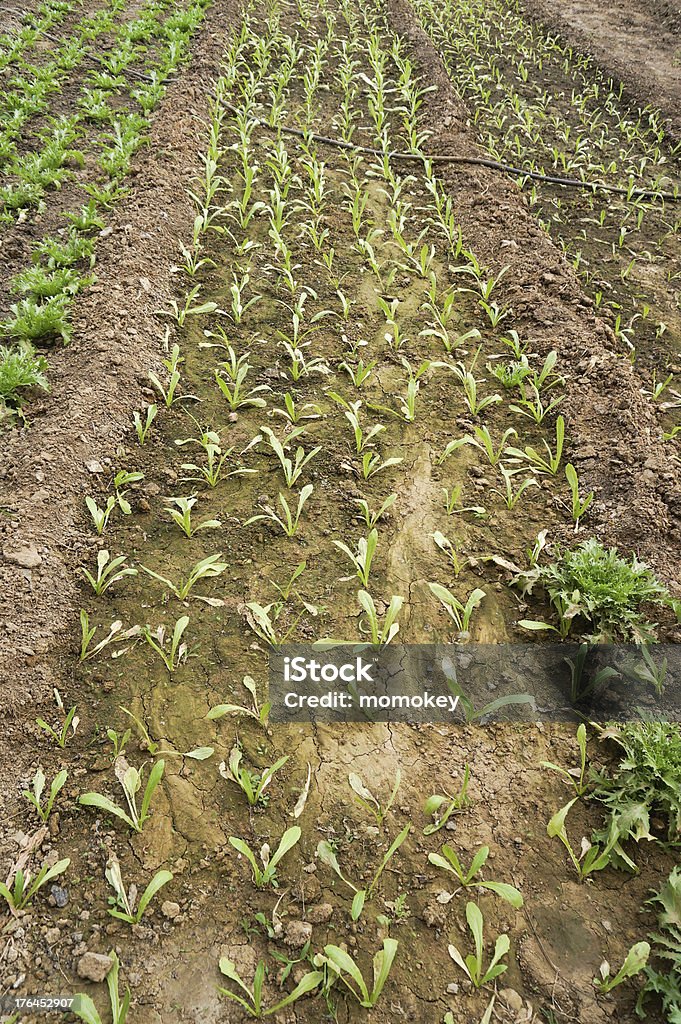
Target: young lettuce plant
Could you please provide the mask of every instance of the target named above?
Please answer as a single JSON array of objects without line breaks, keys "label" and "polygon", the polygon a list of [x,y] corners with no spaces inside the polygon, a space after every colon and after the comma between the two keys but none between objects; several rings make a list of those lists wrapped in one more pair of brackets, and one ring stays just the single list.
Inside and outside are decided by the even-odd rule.
[{"label": "young lettuce plant", "polygon": [[189,399],[196,400],[196,396],[188,395],[176,396],[176,390],[181,378],[181,375],[178,367],[184,361],[180,354],[180,349],[178,344],[174,344],[168,359],[162,361],[169,375],[167,384],[163,385],[155,373],[151,371],[149,373],[149,378],[160,394],[167,408],[170,408],[176,400]]},{"label": "young lettuce plant", "polygon": [[116,620],[110,625],[108,634],[93,647],[90,646],[98,627],[90,627],[88,613],[82,608],[80,612],[81,639],[80,662],[94,657],[115,640],[125,640],[137,637],[140,633],[140,627],[135,626],[123,631],[122,621]]},{"label": "young lettuce plant", "polygon": [[88,581],[97,596],[104,594],[111,586],[128,576],[134,576],[138,575],[137,569],[126,566],[126,556],[119,556],[111,560],[109,550],[101,549],[97,555],[97,571],[95,577],[83,566],[79,570]]},{"label": "young lettuce plant", "polygon": [[218,992],[235,1002],[250,1016],[257,1019],[277,1013],[318,987],[325,977],[321,971],[307,971],[292,991],[273,1006],[265,1008],[263,1004],[263,987],[266,970],[265,961],[259,960],[255,973],[252,988],[250,988],[238,972],[235,963],[224,956],[219,962],[220,972],[239,988],[241,995],[227,988],[218,987]]},{"label": "young lettuce plant", "polygon": [[577,472],[572,464],[567,464],[565,471],[566,478],[570,487],[572,500],[572,516],[577,528],[580,520],[592,503],[594,498],[594,491],[589,492],[583,500],[580,496]]},{"label": "young lettuce plant", "polygon": [[359,590],[356,597],[365,615],[360,619],[358,628],[360,632],[369,633],[372,645],[376,646],[388,644],[392,641],[399,631],[399,625],[397,618],[404,603],[404,597],[397,595],[392,595],[382,626],[379,620],[375,603],[371,595],[365,590]]},{"label": "young lettuce plant", "polygon": [[98,535],[101,536],[108,523],[110,516],[117,504],[115,496],[108,496],[106,504],[104,508],[100,508],[92,497],[86,496],[85,502]]},{"label": "young lettuce plant", "polygon": [[244,676],[243,685],[250,695],[252,700],[251,708],[243,705],[228,703],[217,705],[211,708],[206,717],[212,721],[228,715],[245,715],[254,719],[260,724],[266,727],[271,706],[271,702],[267,701],[261,705],[258,700],[255,680],[249,676]]},{"label": "young lettuce plant", "polygon": [[198,499],[193,496],[188,498],[184,497],[176,497],[170,499],[178,508],[167,507],[163,510],[168,513],[188,539],[192,537],[199,531],[205,529],[213,529],[220,528],[222,524],[220,520],[208,519],[204,520],[197,524],[192,523],[191,512]]},{"label": "young lettuce plant", "polygon": [[60,727],[54,728],[47,723],[44,719],[40,717],[36,719],[36,724],[62,749],[64,749],[69,736],[69,729],[74,736],[80,720],[76,714],[77,706],[72,706],[67,713],[65,710],[59,692],[55,689],[55,695],[59,710],[64,714],[64,719]]},{"label": "young lettuce plant", "polygon": [[190,571],[187,578],[176,583],[144,566],[140,568],[151,577],[164,584],[173,595],[180,601],[185,601],[189,595],[196,583],[202,580],[215,578],[219,576],[228,568],[228,564],[219,560],[223,556],[219,553],[207,557],[196,563]]},{"label": "young lettuce plant", "polygon": [[401,781],[401,773],[398,767],[396,774],[394,786],[386,804],[382,806],[380,802],[366,786],[358,774],[353,772],[348,774],[348,782],[356,797],[356,802],[373,816],[380,827],[394,803]]},{"label": "young lettuce plant", "polygon": [[435,816],[435,820],[423,828],[423,835],[429,835],[434,834],[444,827],[454,812],[463,808],[470,802],[467,793],[470,776],[470,769],[466,763],[461,787],[458,794],[452,795],[433,794],[424,802],[423,809],[424,814],[429,817]]},{"label": "young lettuce plant", "polygon": [[454,622],[462,637],[468,637],[471,617],[486,595],[484,591],[478,588],[474,589],[468,597],[465,605],[445,587],[436,583],[428,583],[429,590],[440,602],[447,613]]},{"label": "young lettuce plant", "polygon": [[189,616],[181,616],[174,625],[172,636],[168,642],[166,638],[166,629],[164,625],[160,625],[154,632],[148,624],[143,627],[141,633],[142,638],[155,652],[159,656],[169,673],[173,673],[180,665],[186,662],[189,656],[189,652],[186,642],[181,639],[189,623]]},{"label": "young lettuce plant", "polygon": [[277,849],[272,856],[269,844],[265,843],[260,850],[261,868],[257,861],[256,856],[247,843],[238,837],[230,836],[229,841],[235,850],[246,858],[252,869],[254,883],[259,888],[270,886],[278,888],[276,869],[282,859],[299,841],[302,833],[299,826],[293,826],[284,832]]},{"label": "young lettuce plant", "polygon": [[295,513],[293,513],[284,495],[279,493],[279,502],[282,508],[284,518],[279,517],[269,504],[264,506],[265,512],[251,517],[242,525],[247,526],[259,521],[269,521],[278,525],[287,537],[293,537],[297,532],[302,511],[314,488],[311,483],[302,488]]},{"label": "young lettuce plant", "polygon": [[44,804],[42,799],[47,779],[39,766],[32,780],[32,791],[24,791],[23,795],[36,810],[41,822],[46,823],[49,818],[57,796],[67,781],[68,773],[65,769],[60,771],[51,782],[48,796]]},{"label": "young lettuce plant", "polygon": [[267,804],[269,797],[265,792],[276,773],[285,765],[289,758],[285,756],[277,760],[272,766],[264,768],[260,773],[254,773],[241,765],[243,754],[236,744],[232,749],[229,758],[228,764],[221,762],[219,770],[222,777],[237,784],[245,795],[250,806],[263,805]]},{"label": "young lettuce plant", "polygon": [[599,977],[593,977],[593,985],[603,994],[607,994],[624,981],[639,974],[646,966],[651,950],[650,944],[644,940],[635,944],[630,948],[620,969],[613,977],[610,972],[610,964],[606,961],[602,962],[599,969]]},{"label": "young lettuce plant", "polygon": [[384,989],[394,962],[398,947],[398,940],[386,936],[383,940],[383,946],[373,957],[373,981],[371,991],[359,967],[353,958],[338,946],[331,944],[324,947],[324,955],[318,953],[313,960],[313,966],[329,966],[332,974],[338,976],[362,1008],[371,1009],[376,1005]]},{"label": "young lettuce plant", "polygon": [[619,842],[620,834],[617,824],[613,821],[606,843],[602,849],[598,846],[584,841],[582,851],[579,858],[573,848],[568,837],[565,824],[568,813],[572,807],[577,801],[579,797],[574,797],[552,817],[547,826],[547,833],[551,838],[558,837],[567,851],[581,882],[585,881],[591,873],[602,870],[610,864],[613,851]]},{"label": "young lettuce plant", "polygon": [[117,757],[113,769],[126,797],[127,811],[107,797],[96,792],[89,792],[81,795],[78,801],[81,805],[99,809],[123,821],[134,831],[141,832],[144,824],[150,815],[150,805],[155,791],[164,773],[165,762],[162,758],[154,763],[145,787],[140,807],[137,806],[137,795],[142,785],[143,769],[137,769],[129,765],[123,757]]},{"label": "young lettuce plant", "polygon": [[475,886],[484,888],[495,893],[516,909],[522,907],[524,901],[520,892],[512,885],[500,882],[482,880],[475,877],[485,864],[489,856],[489,847],[483,846],[475,855],[468,870],[463,867],[456,853],[450,845],[446,844],[442,848],[441,854],[429,853],[428,858],[429,863],[454,875],[464,887]]},{"label": "young lettuce plant", "polygon": [[137,410],[133,414],[133,422],[138,441],[141,446],[145,444],[152,425],[158,413],[158,406],[155,404],[151,404],[146,407],[146,416],[143,423],[141,415]]},{"label": "young lettuce plant", "polygon": [[510,949],[510,939],[506,933],[498,936],[491,962],[485,970],[483,961],[484,951],[483,929],[484,925],[482,912],[476,904],[470,901],[466,905],[466,920],[474,940],[475,952],[468,955],[464,958],[458,948],[451,943],[448,947],[449,954],[454,961],[465,973],[476,989],[493,981],[507,970],[508,965],[500,962]]},{"label": "young lettuce plant", "polygon": [[112,917],[124,921],[132,926],[140,923],[149,904],[159,890],[174,878],[169,870],[160,870],[156,872],[144,891],[135,910],[136,894],[136,886],[131,886],[129,891],[125,890],[118,859],[113,853],[108,860],[105,872],[105,877],[115,892],[115,896],[109,898],[110,905],[108,912]]},{"label": "young lettuce plant", "polygon": [[379,521],[384,517],[386,512],[392,507],[397,498],[397,493],[392,493],[381,505],[374,513],[370,509],[368,503],[365,499],[354,499],[353,503],[359,507],[361,515],[361,519],[365,522],[369,530],[373,530]]},{"label": "young lettuce plant", "polygon": [[374,527],[366,538],[360,538],[357,547],[357,551],[353,552],[347,545],[342,542],[334,540],[333,544],[348,556],[355,568],[358,577],[364,588],[368,586],[371,567],[378,541],[378,532]]},{"label": "young lettuce plant", "polygon": [[394,855],[409,835],[412,826],[408,823],[391,844],[385,854],[369,886],[361,890],[342,874],[335,852],[330,843],[324,840],[320,841],[317,847],[317,857],[322,863],[331,868],[336,874],[354,893],[351,910],[351,917],[353,921],[357,921],[361,915],[367,900],[371,899],[375,891],[381,876]]},{"label": "young lettuce plant", "polygon": [[563,451],[565,432],[565,423],[563,416],[558,416],[556,423],[556,446],[554,452],[547,441],[543,440],[546,456],[529,445],[523,450],[511,447],[507,451],[508,455],[530,462],[536,472],[549,474],[555,476],[560,466]]},{"label": "young lettuce plant", "polygon": [[[281,443],[271,429],[266,427],[260,427],[260,434],[265,436],[267,442],[278,459],[282,468],[287,488],[292,488],[301,475],[306,465],[321,451],[321,447],[316,447],[306,454],[302,447],[297,448],[294,460],[288,458]],[[262,438],[258,435],[251,444],[255,443]],[[292,439],[291,434],[288,439]]]},{"label": "young lettuce plant", "polygon": [[70,864],[70,859],[66,858],[59,861],[51,867],[44,863],[35,878],[31,880],[31,876],[20,868],[15,869],[12,880],[8,880],[7,884],[0,882],[0,897],[5,900],[10,911],[13,915],[27,907],[41,888],[65,872]]}]

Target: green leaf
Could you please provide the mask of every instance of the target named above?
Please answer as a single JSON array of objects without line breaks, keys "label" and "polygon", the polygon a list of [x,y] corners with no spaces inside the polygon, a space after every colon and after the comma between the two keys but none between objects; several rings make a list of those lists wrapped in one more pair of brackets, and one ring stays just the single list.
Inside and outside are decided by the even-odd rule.
[{"label": "green leaf", "polygon": [[277,1012],[318,987],[324,979],[324,974],[319,971],[307,972],[292,992],[279,1002],[265,1011],[265,1017]]},{"label": "green leaf", "polygon": [[145,910],[151,900],[162,887],[172,880],[173,876],[171,872],[167,870],[160,870],[155,875],[145,890],[140,900],[137,910],[137,919],[141,920]]},{"label": "green leaf", "polygon": [[509,884],[491,881],[480,881],[477,884],[495,893],[516,909],[522,908],[524,901],[522,895],[515,887]]},{"label": "green leaf", "polygon": [[366,895],[366,890],[360,890],[356,892],[352,902],[351,913],[351,918],[353,921],[357,921],[361,915],[365,903]]},{"label": "green leaf", "polygon": [[[331,944],[324,947],[324,953],[341,975],[342,980],[347,984],[347,980],[343,978],[343,974],[348,974],[356,984],[360,991],[362,998],[360,1001],[363,1006],[370,1006],[370,999],[368,990],[363,977],[357,965],[347,952],[344,951],[335,945]],[[352,990],[352,986],[348,985],[348,987]]]},{"label": "green leaf", "polygon": [[100,1016],[91,998],[87,994],[79,993],[74,997],[74,1001],[71,1007],[71,1012],[86,1024],[102,1024]]}]

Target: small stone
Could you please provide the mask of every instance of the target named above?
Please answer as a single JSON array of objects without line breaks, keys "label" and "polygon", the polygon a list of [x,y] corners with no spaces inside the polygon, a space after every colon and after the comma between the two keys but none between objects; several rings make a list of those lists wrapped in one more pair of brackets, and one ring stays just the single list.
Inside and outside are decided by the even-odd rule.
[{"label": "small stone", "polygon": [[61,936],[60,928],[55,927],[47,930],[45,934],[45,939],[48,945],[52,946],[58,941]]},{"label": "small stone", "polygon": [[42,562],[42,558],[33,544],[26,546],[22,546],[16,549],[6,548],[3,551],[4,558],[9,562],[28,569],[38,567]]},{"label": "small stone", "polygon": [[311,938],[312,932],[312,924],[301,920],[291,920],[286,925],[284,937],[284,943],[288,946],[297,949],[301,948]]},{"label": "small stone", "polygon": [[523,1010],[523,1002],[522,998],[518,992],[510,988],[505,988],[500,991],[500,997],[506,1004],[510,1010],[517,1013]]},{"label": "small stone", "polygon": [[60,908],[66,907],[69,898],[68,894],[68,890],[57,885],[52,885],[50,891],[51,896],[54,900],[55,905]]},{"label": "small stone", "polygon": [[161,907],[161,912],[163,916],[171,920],[173,920],[179,916],[181,908],[179,904],[173,901],[164,901]]},{"label": "small stone", "polygon": [[98,983],[105,980],[106,976],[113,965],[113,961],[111,957],[107,955],[90,952],[86,952],[80,959],[77,966],[78,977]]},{"label": "small stone", "polygon": [[307,911],[306,918],[312,924],[319,924],[328,923],[332,918],[334,911],[333,906],[329,903],[322,903],[316,905],[310,906]]},{"label": "small stone", "polygon": [[104,473],[104,468],[99,461],[95,460],[89,460],[85,462],[86,469],[92,474],[99,474]]}]

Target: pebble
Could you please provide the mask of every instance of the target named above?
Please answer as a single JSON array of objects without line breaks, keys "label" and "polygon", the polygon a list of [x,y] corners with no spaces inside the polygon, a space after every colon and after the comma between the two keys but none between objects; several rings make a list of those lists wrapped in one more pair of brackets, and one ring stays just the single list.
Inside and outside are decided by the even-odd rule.
[{"label": "pebble", "polygon": [[181,908],[179,904],[173,901],[164,901],[161,907],[161,912],[163,916],[171,920],[173,920],[179,916]]},{"label": "pebble", "polygon": [[312,924],[320,924],[329,922],[333,916],[334,910],[333,906],[329,903],[322,903],[308,907],[306,916],[308,921]]},{"label": "pebble", "polygon": [[292,920],[286,923],[284,938],[284,943],[288,946],[297,949],[301,948],[311,938],[312,932],[312,924],[308,922],[300,920]]},{"label": "pebble", "polygon": [[33,544],[26,545],[15,549],[7,548],[3,549],[3,556],[9,562],[28,569],[37,567],[42,564],[42,558]]},{"label": "pebble", "polygon": [[104,981],[113,964],[112,958],[107,955],[90,952],[86,952],[80,959],[77,966],[78,977],[98,983]]},{"label": "pebble", "polygon": [[505,1002],[509,1009],[516,1013],[520,1012],[523,1008],[523,1002],[522,998],[518,992],[510,988],[501,989],[499,994],[502,1000]]},{"label": "pebble", "polygon": [[50,894],[53,899],[56,906],[62,908],[66,906],[68,902],[68,891],[64,888],[57,885],[53,885],[50,890]]}]

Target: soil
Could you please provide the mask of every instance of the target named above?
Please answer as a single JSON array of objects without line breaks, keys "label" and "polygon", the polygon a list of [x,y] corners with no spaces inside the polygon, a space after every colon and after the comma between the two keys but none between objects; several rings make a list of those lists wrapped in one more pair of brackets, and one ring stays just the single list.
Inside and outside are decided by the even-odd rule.
[{"label": "soil", "polygon": [[[442,557],[429,538],[443,523],[441,490],[458,484],[490,509],[486,522],[461,517],[455,534],[466,563],[456,584],[486,587],[487,597],[473,639],[520,640],[518,599],[507,588],[508,573],[480,558],[481,553],[521,559],[541,527],[549,527],[552,543],[570,543],[575,534],[558,481],[549,481],[515,518],[479,481],[492,471],[476,452],[437,467],[432,454],[474,424],[451,382],[429,372],[419,393],[419,418],[411,425],[390,416],[379,450],[404,459],[402,466],[362,482],[342,412],[310,377],[295,388],[296,403],[321,403],[305,444],[324,448],[302,479],[314,483],[314,514],[293,539],[267,524],[243,526],[283,489],[278,465],[262,448],[244,453],[264,414],[248,407],[231,416],[213,382],[219,356],[201,349],[202,328],[179,329],[158,313],[187,283],[175,271],[179,239],[190,240],[195,210],[187,194],[197,174],[213,83],[240,10],[221,1],[209,8],[189,65],[172,85],[151,126],[150,145],[135,156],[130,195],[114,210],[96,248],[97,281],[75,303],[73,343],[49,350],[51,393],[26,405],[28,424],[6,433],[0,470],[0,695],[6,736],[0,749],[0,876],[33,844],[36,860],[70,856],[65,892],[39,899],[0,933],[0,977],[4,991],[87,991],[103,1006],[103,989],[77,977],[82,954],[117,949],[133,999],[130,1023],[241,1021],[242,1013],[218,993],[218,957],[228,955],[250,981],[259,956],[273,964],[267,989],[279,999],[272,951],[297,957],[295,941],[269,940],[255,914],[281,915],[285,931],[311,937],[313,948],[342,941],[365,967],[389,930],[403,950],[371,1020],[439,1022],[450,1008],[456,1021],[479,1022],[490,994],[471,990],[447,953],[447,943],[466,946],[462,893],[447,901],[452,884],[426,860],[446,839],[467,863],[482,844],[491,847],[488,877],[511,882],[526,896],[520,913],[480,892],[487,936],[508,930],[513,946],[495,1009],[498,1020],[609,1021],[633,1021],[634,988],[623,986],[608,1000],[597,997],[590,980],[604,958],[615,964],[651,927],[643,902],[674,862],[656,846],[636,851],[641,874],[629,877],[610,870],[580,886],[558,842],[546,836],[546,820],[570,793],[540,762],[575,763],[574,733],[558,726],[260,726],[246,718],[206,723],[208,709],[226,700],[245,701],[241,677],[266,678],[267,648],[249,629],[245,601],[274,602],[278,585],[304,559],[301,595],[328,610],[301,618],[297,639],[356,634],[356,587],[340,581],[349,565],[331,539],[348,541],[358,528],[351,501],[364,495],[373,509],[393,489],[399,502],[382,526],[373,587],[386,604],[393,593],[406,595],[400,638],[414,643],[453,635],[426,590],[426,580],[444,577]],[[539,223],[526,195],[511,179],[484,167],[449,167],[441,173],[466,239],[485,266],[508,269],[499,290],[513,312],[513,325],[540,360],[555,349],[565,381],[563,413],[582,488],[596,493],[587,533],[646,559],[675,594],[680,594],[681,502],[677,444],[660,444],[660,421],[637,364],[624,359],[612,328],[597,312],[571,265]],[[173,625],[181,609],[160,582],[141,573],[95,601],[77,571],[92,566],[101,547],[174,580],[217,547],[212,529],[182,543],[165,510],[165,496],[191,493],[182,479],[199,448],[176,445],[196,431],[187,411],[228,438],[235,466],[258,466],[258,476],[225,478],[214,488],[198,487],[200,516],[220,519],[219,547],[230,568],[223,578],[199,588],[214,603],[188,602],[193,657],[170,676],[143,644],[131,645],[122,656],[78,663],[80,608],[89,608],[100,638],[112,621]],[[117,798],[106,729],[130,726],[121,704],[134,713],[168,754],[150,821],[133,837],[111,819],[74,803],[80,793],[94,789]],[[357,252],[349,246],[345,156],[324,150],[329,182],[329,226],[350,294],[361,300],[344,330],[350,343],[367,337],[383,358],[362,399],[395,409],[405,369],[381,337],[385,329]],[[465,101],[455,92],[441,59],[406,0],[389,0],[386,16],[433,91],[424,98],[422,123],[433,132],[427,147],[436,153],[482,153]],[[275,298],[262,253],[253,258],[253,283],[265,298],[230,335],[239,353],[249,348],[253,382],[273,388],[272,406],[290,386],[272,338],[290,322]],[[310,767],[312,784],[300,821],[304,837],[282,865],[282,890],[258,892],[228,838],[243,835],[254,849],[279,841]],[[162,866],[175,876],[142,924],[131,928],[106,916],[104,866],[115,850],[126,880],[141,882]],[[165,379],[163,342],[182,345],[182,391],[201,398],[162,409],[143,448],[136,443],[130,417],[155,398],[148,370]],[[411,821],[411,834],[385,872],[375,899],[356,925],[347,917],[352,891],[314,856],[320,839],[337,842],[343,874],[357,883],[369,881],[391,840]],[[237,740],[256,769],[289,755],[264,808],[247,809],[241,793],[215,770]],[[86,494],[102,502],[118,468],[145,474],[129,491],[133,514],[114,517],[101,540],[94,535],[83,506]],[[70,778],[46,832],[37,829],[22,798],[39,762],[49,779],[65,764]],[[424,838],[423,797],[459,789],[470,765],[470,802],[441,834]],[[402,781],[394,810],[378,826],[352,801],[346,775],[354,770],[385,798],[400,769]],[[218,266],[201,276],[202,296],[228,308],[233,252],[218,238],[209,251]],[[411,338],[403,350],[417,366],[420,299],[416,274],[404,274],[394,284]],[[81,719],[63,752],[49,742],[34,720],[58,721],[54,687]],[[338,300],[307,246],[302,271],[318,292],[315,311]],[[340,330],[324,321],[312,351],[336,365]],[[586,804],[569,821],[576,840],[601,824],[598,807]],[[330,89],[315,110],[316,130],[332,136],[337,98]],[[321,1002],[304,999],[275,1020],[318,1022]],[[135,728],[125,754],[137,766],[151,753]],[[366,1019],[351,999],[336,999],[338,1021]],[[423,186],[411,181],[404,190],[417,212],[428,203]],[[388,203],[375,187],[369,212],[384,224]],[[274,140],[263,131],[253,142],[263,167]],[[210,743],[216,753],[206,762],[176,755]],[[496,438],[512,420],[494,409],[488,418]],[[632,96],[647,102],[644,78],[625,78]],[[17,224],[2,241],[24,247],[28,233]],[[608,751],[594,740],[589,757],[599,765]],[[480,316],[473,301],[463,298],[463,320]],[[231,153],[224,172],[235,181],[239,162]],[[479,319],[486,352],[496,339]],[[407,908],[397,917],[393,904],[403,894]],[[371,132],[360,126],[357,139],[371,145]],[[539,428],[527,438],[538,446],[546,433]],[[294,15],[286,10],[281,23],[292,32]],[[253,230],[266,243],[265,223]]]}]

